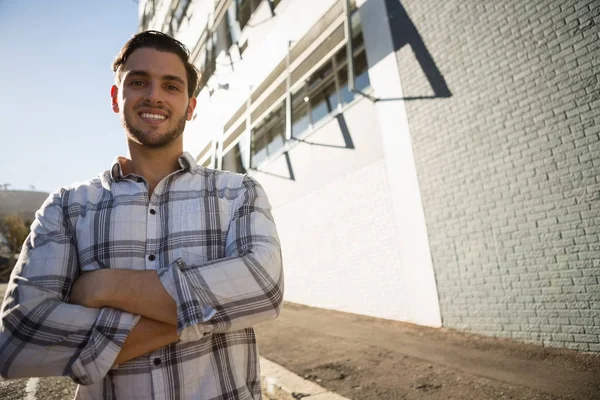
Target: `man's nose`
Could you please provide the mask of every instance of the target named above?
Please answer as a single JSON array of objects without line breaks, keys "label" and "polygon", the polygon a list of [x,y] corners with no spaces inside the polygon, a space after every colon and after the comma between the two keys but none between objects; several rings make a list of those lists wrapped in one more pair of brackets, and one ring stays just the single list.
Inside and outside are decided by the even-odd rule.
[{"label": "man's nose", "polygon": [[153,103],[159,103],[161,102],[160,91],[160,86],[156,84],[152,83],[151,83],[146,86],[146,100],[147,100]]}]

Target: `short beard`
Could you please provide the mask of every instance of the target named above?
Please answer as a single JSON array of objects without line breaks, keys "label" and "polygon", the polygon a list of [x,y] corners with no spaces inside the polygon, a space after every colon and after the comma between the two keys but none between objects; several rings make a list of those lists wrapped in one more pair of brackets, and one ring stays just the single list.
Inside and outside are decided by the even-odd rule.
[{"label": "short beard", "polygon": [[151,148],[160,148],[168,145],[180,137],[184,131],[186,123],[186,116],[184,115],[177,123],[176,127],[173,130],[165,132],[154,139],[152,139],[141,130],[134,128],[126,116],[123,116],[122,121],[123,128],[128,132],[128,136],[133,138],[141,145]]}]

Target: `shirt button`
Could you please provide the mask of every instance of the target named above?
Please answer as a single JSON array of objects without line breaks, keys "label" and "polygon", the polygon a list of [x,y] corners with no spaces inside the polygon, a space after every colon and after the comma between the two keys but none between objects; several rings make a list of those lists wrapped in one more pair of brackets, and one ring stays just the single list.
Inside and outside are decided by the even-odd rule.
[{"label": "shirt button", "polygon": [[160,358],[155,358],[153,361],[153,362],[155,366],[159,366],[161,363],[162,362]]},{"label": "shirt button", "polygon": [[154,261],[156,257],[154,256],[156,255],[150,254],[148,257],[149,261]]},{"label": "shirt button", "polygon": [[155,215],[156,213],[155,209],[150,209],[150,214]]}]

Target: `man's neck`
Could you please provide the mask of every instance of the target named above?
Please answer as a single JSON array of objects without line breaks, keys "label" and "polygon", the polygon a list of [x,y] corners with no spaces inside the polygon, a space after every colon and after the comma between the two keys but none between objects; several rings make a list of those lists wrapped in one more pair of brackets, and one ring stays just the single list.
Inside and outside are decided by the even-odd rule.
[{"label": "man's neck", "polygon": [[183,152],[183,147],[181,143],[174,143],[167,147],[155,149],[143,147],[135,143],[129,143],[129,148],[131,160],[128,164],[127,173],[134,173],[144,178],[147,182],[150,196],[160,181],[173,172],[181,168],[177,160]]}]

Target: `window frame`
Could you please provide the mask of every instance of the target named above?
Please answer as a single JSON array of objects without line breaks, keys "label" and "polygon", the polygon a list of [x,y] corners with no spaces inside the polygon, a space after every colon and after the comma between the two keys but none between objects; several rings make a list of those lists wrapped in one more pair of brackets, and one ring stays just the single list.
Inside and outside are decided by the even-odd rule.
[{"label": "window frame", "polygon": [[[338,56],[346,50],[348,38],[337,45],[318,62],[300,79],[293,84],[289,89],[292,95],[302,90],[306,91],[306,80],[324,67],[327,63],[331,63],[333,77],[325,80],[315,87],[311,93],[313,95],[325,87],[334,84],[337,101],[337,107],[315,122],[312,117],[312,107],[310,103],[310,95],[306,113],[309,119],[309,126],[297,135],[292,134],[291,140],[286,140],[284,133],[283,146],[272,154],[268,154],[260,163],[253,165],[254,148],[253,148],[255,127],[257,127],[277,109],[284,110],[281,114],[282,124],[286,127],[286,118],[285,111],[287,94],[283,95],[278,99],[255,120],[247,124],[246,133],[250,135],[250,157],[249,170],[260,170],[286,152],[317,131],[323,126],[359,102],[363,97],[354,95],[350,101],[344,102],[342,95],[342,88],[348,85],[346,72],[346,84],[342,85],[339,73],[348,67],[347,56],[338,61]],[[358,15],[355,10],[357,21],[357,25],[353,31],[354,37],[349,40],[357,41],[353,47],[353,57],[355,61],[360,56],[366,57],[366,51],[362,29]],[[359,72],[355,71],[355,78],[369,72],[368,61],[363,71]],[[363,89],[366,94],[373,92],[370,84]]]}]

